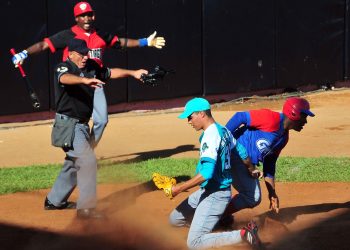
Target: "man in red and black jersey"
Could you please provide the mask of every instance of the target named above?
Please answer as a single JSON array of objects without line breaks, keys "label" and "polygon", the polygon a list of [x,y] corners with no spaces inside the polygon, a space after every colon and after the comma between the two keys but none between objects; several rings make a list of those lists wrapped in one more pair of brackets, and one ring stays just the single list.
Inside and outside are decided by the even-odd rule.
[{"label": "man in red and black jersey", "polygon": [[[160,49],[165,45],[165,41],[163,37],[156,37],[156,31],[147,38],[137,39],[119,38],[117,35],[101,31],[94,27],[95,13],[90,4],[86,2],[78,2],[74,8],[74,12],[75,20],[77,24],[70,28],[59,32],[41,41],[36,43],[19,53],[13,56],[12,61],[15,65],[20,64],[30,55],[42,52],[48,49],[53,53],[59,50],[63,50],[63,62],[67,59],[68,54],[67,45],[72,38],[79,38],[77,39],[85,40],[89,49],[89,58],[94,60],[101,66],[103,66],[103,55],[106,48],[113,48],[118,49],[149,46]],[[94,109],[92,117],[94,126],[92,130],[93,134],[91,143],[95,147],[101,138],[105,127],[108,121],[107,102],[102,86],[101,88],[96,88],[94,98]]]}]

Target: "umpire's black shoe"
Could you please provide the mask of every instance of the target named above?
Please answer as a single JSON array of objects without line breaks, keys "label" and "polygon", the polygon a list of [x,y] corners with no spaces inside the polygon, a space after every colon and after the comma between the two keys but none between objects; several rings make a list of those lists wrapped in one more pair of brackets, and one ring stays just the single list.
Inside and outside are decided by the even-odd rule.
[{"label": "umpire's black shoe", "polygon": [[44,209],[47,210],[55,210],[70,209],[74,209],[76,208],[76,204],[75,202],[71,202],[67,201],[62,205],[60,206],[56,206],[49,201],[47,197],[46,197],[44,205]]},{"label": "umpire's black shoe", "polygon": [[106,216],[102,213],[97,211],[93,208],[89,208],[91,209],[78,209],[77,212],[77,218],[80,219],[106,219]]}]

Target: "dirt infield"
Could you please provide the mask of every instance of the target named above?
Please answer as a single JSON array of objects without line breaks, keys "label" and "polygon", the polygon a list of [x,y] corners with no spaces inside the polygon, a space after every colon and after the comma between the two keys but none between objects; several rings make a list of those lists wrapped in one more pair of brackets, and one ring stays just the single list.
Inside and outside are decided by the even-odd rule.
[{"label": "dirt infield", "polygon": [[[187,229],[171,228],[167,222],[168,213],[189,193],[183,193],[172,200],[165,199],[160,191],[156,191],[149,183],[138,183],[126,185],[98,185],[99,208],[109,214],[109,220],[101,222],[80,222],[75,219],[75,211],[43,211],[43,202],[48,190],[0,196],[0,249],[185,249]],[[266,249],[348,249],[350,241],[348,230],[350,226],[350,183],[277,183],[277,191],[281,200],[281,212],[277,215],[269,213],[265,187],[263,190],[263,202],[258,208],[242,210],[236,214],[234,228],[239,228],[253,216],[260,226],[260,234]],[[96,151],[98,158],[119,162],[143,160],[156,157],[198,157],[198,134],[184,122],[176,118],[180,110],[168,110],[156,112],[133,112],[111,116],[104,137]],[[306,95],[316,116],[310,119],[301,133],[291,132],[289,144],[281,155],[302,156],[350,156],[350,90],[346,89],[339,91],[330,91]],[[24,124],[0,124],[0,139],[1,167],[10,167],[44,163],[61,162],[63,158],[62,152],[50,146],[51,120]],[[264,101],[252,100],[239,104],[226,104],[214,105],[214,116],[218,122],[225,124],[235,111],[262,108],[281,109],[284,100]],[[237,249],[247,249],[244,244]],[[73,193],[73,200],[77,198],[77,193]]]}]

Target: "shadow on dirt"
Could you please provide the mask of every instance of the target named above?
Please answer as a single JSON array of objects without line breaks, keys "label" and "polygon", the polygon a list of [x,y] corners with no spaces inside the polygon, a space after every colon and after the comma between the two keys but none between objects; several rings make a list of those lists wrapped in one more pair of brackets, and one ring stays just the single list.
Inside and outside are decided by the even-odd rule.
[{"label": "shadow on dirt", "polygon": [[[83,235],[70,235],[62,233],[48,232],[47,231],[4,224],[0,224],[0,249],[9,250],[76,250],[80,249],[89,250],[97,250],[101,249],[106,250],[160,250],[167,249],[167,245],[159,240],[153,238],[148,235],[143,235],[142,232],[135,233],[135,229],[126,228],[125,225],[111,221],[83,221],[73,220],[71,227],[78,228]],[[184,250],[180,247],[174,247],[173,250]],[[108,231],[104,229],[108,227]],[[138,238],[134,238],[136,234]]]},{"label": "shadow on dirt", "polygon": [[[138,152],[131,154],[120,155],[108,157],[102,157],[97,160],[109,160],[113,161],[109,164],[110,163],[104,163],[101,165],[107,165],[119,163],[134,163],[156,158],[167,158],[173,155],[185,152],[193,151],[197,151],[200,150],[194,146],[196,145],[182,145],[175,148],[150,151],[142,152]],[[118,160],[118,158],[127,157],[129,156],[135,156],[134,158],[125,160]]]},{"label": "shadow on dirt", "polygon": [[[339,215],[320,222],[311,227],[298,232],[290,233],[285,237],[273,244],[271,246],[269,249],[306,249],[310,250],[329,249],[333,249],[342,250],[349,249],[350,239],[348,231],[350,227],[350,212],[346,212]],[[349,202],[348,202],[346,207],[349,207]]]},{"label": "shadow on dirt", "polygon": [[67,250],[74,249],[123,249],[115,243],[111,244],[108,240],[102,240],[96,237],[90,235],[88,236],[81,236],[67,235],[56,233],[39,230],[30,228],[26,228],[10,225],[4,224],[0,224],[0,249],[23,250],[32,250],[36,249],[55,250],[63,249]]},{"label": "shadow on dirt", "polygon": [[[281,208],[279,214],[269,211],[256,216],[252,219],[256,221],[259,227],[259,235],[262,240],[261,250],[266,249],[349,249],[350,238],[345,236],[344,236],[350,226],[350,202],[345,202],[343,203],[327,203]],[[330,218],[304,230],[295,232],[291,232],[288,225],[297,219],[297,216],[301,215],[321,213],[329,212],[338,209],[349,209],[331,218]],[[226,231],[234,229],[241,229],[248,221],[240,221],[221,229]],[[313,242],[317,240],[315,244]],[[336,235],[343,234],[340,236]]]},{"label": "shadow on dirt", "polygon": [[[321,222],[301,231],[291,233],[287,226],[289,224],[296,220],[297,216],[308,214],[323,213],[342,208],[346,208],[350,209],[350,202],[343,203],[328,203],[282,208],[278,214],[270,211],[264,213],[257,216],[259,227],[262,231],[261,234],[264,239],[264,249],[348,249],[348,243],[350,243],[350,238],[346,237],[344,233],[350,225],[350,212],[344,212],[336,216]],[[275,242],[272,245],[271,242]],[[342,234],[342,236],[337,235]]]},{"label": "shadow on dirt", "polygon": [[316,213],[327,212],[335,209],[344,208],[350,208],[350,202],[346,202],[344,203],[328,203],[309,205],[300,206],[285,208],[281,208],[278,214],[275,213],[271,211],[266,212],[258,216],[260,221],[264,221],[267,217],[285,224],[288,224],[294,221],[298,215],[311,214]]},{"label": "shadow on dirt", "polygon": [[[158,189],[154,184],[152,180],[145,182],[132,187],[115,192],[100,200],[99,199],[98,205],[98,209],[106,213],[113,213],[117,211],[133,204],[136,202],[136,198],[145,193],[153,191],[158,190]],[[190,176],[175,176],[176,182],[182,182],[190,179]]]},{"label": "shadow on dirt", "polygon": [[[137,233],[135,239],[135,228],[129,228],[121,223],[117,223],[113,221],[99,222],[89,222],[85,223],[74,220],[71,226],[78,227],[83,229],[84,235],[70,235],[5,224],[0,224],[0,249],[29,250],[37,249],[54,250],[63,249],[67,250],[80,249],[103,249],[107,250],[114,249],[127,250],[142,249],[153,249],[151,250],[169,249],[169,242],[166,244],[155,238]],[[275,239],[272,244],[264,244],[263,249],[318,249],[349,249],[350,238],[347,232],[350,227],[350,212],[347,211],[336,216],[320,222],[309,228],[295,232],[289,232],[283,237],[279,238],[274,235]],[[286,223],[293,220],[297,215],[331,211],[332,209],[346,208],[350,208],[350,202],[344,203],[332,203],[301,206],[281,209],[281,214],[273,219]],[[120,199],[127,192],[129,198],[134,196],[135,198],[145,191],[151,191],[155,189],[150,182],[146,182],[137,186],[117,192],[106,198],[100,201],[111,199]],[[264,213],[261,216],[267,219],[270,213]],[[185,176],[180,176],[176,178],[188,178]],[[173,249],[184,249],[175,246]],[[292,213],[291,217],[287,213]]]}]

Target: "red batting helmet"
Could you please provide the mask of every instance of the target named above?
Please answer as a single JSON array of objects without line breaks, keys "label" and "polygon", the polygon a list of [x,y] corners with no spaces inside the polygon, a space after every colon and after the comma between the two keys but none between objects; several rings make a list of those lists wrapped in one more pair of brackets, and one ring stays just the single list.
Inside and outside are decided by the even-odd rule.
[{"label": "red batting helmet", "polygon": [[93,12],[93,10],[90,4],[86,2],[81,2],[77,3],[74,7],[74,16],[76,17],[85,13],[89,12]]},{"label": "red batting helmet", "polygon": [[316,116],[310,110],[310,106],[308,101],[305,99],[297,97],[291,97],[293,98],[288,98],[285,102],[283,108],[283,114],[287,116],[290,120],[294,120],[295,121],[300,119],[300,114],[303,113],[310,116]]}]

